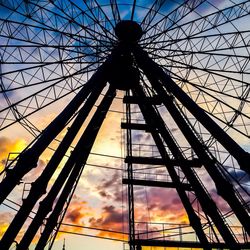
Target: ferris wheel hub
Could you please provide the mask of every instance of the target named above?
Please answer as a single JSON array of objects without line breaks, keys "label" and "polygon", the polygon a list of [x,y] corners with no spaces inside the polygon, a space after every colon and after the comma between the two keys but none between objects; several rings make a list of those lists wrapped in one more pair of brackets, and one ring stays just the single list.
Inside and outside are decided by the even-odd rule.
[{"label": "ferris wheel hub", "polygon": [[142,29],[140,25],[134,21],[128,20],[122,20],[116,25],[115,29],[115,33],[119,40],[123,42],[127,42],[131,43],[139,41],[143,34],[143,33]]}]

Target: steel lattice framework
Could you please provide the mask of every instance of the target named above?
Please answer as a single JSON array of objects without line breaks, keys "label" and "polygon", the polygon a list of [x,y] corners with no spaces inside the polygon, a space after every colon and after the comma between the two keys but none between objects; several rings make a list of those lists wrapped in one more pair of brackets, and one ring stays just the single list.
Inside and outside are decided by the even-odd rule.
[{"label": "steel lattice framework", "polygon": [[[122,183],[127,185],[128,207],[128,241],[131,250],[140,249],[144,246],[244,249],[250,248],[250,190],[249,186],[250,160],[250,97],[250,32],[249,28],[250,14],[250,2],[241,0],[216,1],[212,0],[131,1],[109,0],[0,0],[0,7],[0,58],[1,62],[0,75],[0,129],[4,135],[17,128],[28,132],[34,138],[27,147],[13,159],[8,160],[1,173],[0,194],[0,204],[4,204],[26,176],[39,167],[39,160],[48,149],[52,152],[44,169],[32,181],[31,188],[13,217],[0,242],[0,249],[7,250],[17,241],[16,249],[27,249],[37,236],[37,232],[42,229],[34,249],[51,249],[93,148],[94,144],[103,124],[115,101],[119,100],[124,109],[117,110],[125,116],[120,127],[126,132],[124,137],[126,172]],[[185,211],[189,224],[174,226],[165,221],[156,222],[140,221],[136,211],[137,197],[140,192],[138,186],[174,189]],[[65,106],[50,123],[43,127],[34,122],[34,118],[47,112],[58,104]],[[23,225],[32,218],[23,233]]]}]

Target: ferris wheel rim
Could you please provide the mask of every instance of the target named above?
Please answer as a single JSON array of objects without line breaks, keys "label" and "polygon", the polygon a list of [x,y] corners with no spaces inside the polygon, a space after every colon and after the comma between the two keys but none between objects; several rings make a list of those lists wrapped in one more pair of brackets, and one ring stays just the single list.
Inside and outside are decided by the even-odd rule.
[{"label": "ferris wheel rim", "polygon": [[[238,48],[230,48],[232,52],[236,67],[231,72],[228,68],[215,70],[214,68],[203,67],[197,64],[198,60],[202,59],[208,62],[212,58],[218,58],[225,61],[228,56],[228,46],[232,44],[224,45],[221,54],[219,49],[203,51],[201,48],[196,50],[184,50],[181,43],[187,41],[191,41],[196,48],[202,39],[206,39],[211,37],[211,45],[213,40],[222,38],[226,40],[227,36],[233,36],[238,34],[242,37],[248,37],[248,30],[241,31],[236,28],[233,22],[235,17],[224,22],[234,27],[234,31],[222,33],[218,28],[222,24],[209,28],[217,32],[208,35],[206,30],[180,38],[175,39],[170,37],[169,32],[175,33],[179,28],[181,30],[188,25],[206,19],[210,16],[217,14],[215,11],[204,16],[197,11],[204,3],[212,5],[219,13],[228,11],[236,7],[242,7],[249,1],[242,1],[237,4],[230,0],[231,5],[222,10],[213,5],[212,0],[198,1],[191,5],[186,1],[179,3],[166,15],[162,11],[165,7],[157,1],[154,1],[151,6],[141,6],[135,1],[129,4],[119,3],[115,1],[103,5],[95,1],[90,1],[89,5],[85,3],[87,9],[84,10],[71,0],[70,0],[68,6],[64,5],[58,1],[50,2],[55,9],[49,9],[49,4],[40,5],[32,3],[34,10],[37,5],[49,13],[69,22],[81,27],[77,33],[71,34],[54,27],[49,27],[49,25],[43,22],[33,20],[32,16],[27,15],[23,21],[24,26],[27,26],[27,20],[32,19],[30,26],[39,29],[39,26],[49,32],[56,32],[59,34],[73,38],[73,40],[68,39],[67,43],[63,44],[56,48],[54,44],[47,44],[48,49],[53,49],[59,53],[67,51],[66,57],[62,61],[63,65],[70,64],[75,65],[70,68],[73,70],[76,64],[88,63],[93,64],[93,70],[99,66],[105,57],[116,44],[114,31],[108,28],[114,28],[118,21],[117,16],[122,14],[119,8],[124,5],[132,7],[130,19],[138,21],[142,27],[146,25],[145,31],[153,30],[155,35],[149,35],[141,39],[139,43],[151,56],[155,60],[168,72],[173,73],[180,81],[180,86],[190,85],[190,92],[186,90],[188,95],[199,103],[206,102],[206,98],[211,99],[215,95],[212,106],[204,109],[206,112],[211,113],[212,117],[220,122],[224,123],[225,129],[234,129],[249,138],[248,132],[244,129],[241,129],[250,117],[249,113],[245,113],[244,106],[249,103],[249,86],[245,79],[248,75],[241,70],[237,69],[242,61],[245,60],[247,65],[247,58],[237,54]],[[183,14],[184,18],[191,13],[196,13],[196,18],[186,23],[182,23],[178,25],[180,17],[178,17],[176,22],[167,27],[162,33],[168,37],[170,41],[158,39],[154,42],[154,36],[161,36],[157,30],[157,25],[167,20],[174,13],[178,13],[182,8],[187,12]],[[215,90],[216,84],[206,84],[200,82],[199,78],[206,76],[212,78],[222,78],[221,82],[227,81],[234,89],[231,95],[221,90],[226,88],[226,84],[219,86]],[[11,81],[10,78],[27,71],[31,71],[32,67],[28,66],[30,62],[27,62],[28,68],[21,68],[15,72],[2,72],[1,81],[6,80]],[[29,82],[15,87],[2,89],[2,93],[7,92],[13,93],[21,88],[28,89],[35,85],[39,84],[44,85],[44,81],[39,81],[41,82],[29,84]],[[93,23],[89,23],[89,25],[85,26],[78,22],[78,16],[86,14],[89,19],[93,14],[92,19]],[[49,69],[49,62],[44,61],[44,64],[35,62],[33,67],[37,67],[37,71],[47,69],[52,72],[53,68]],[[26,45],[37,49],[41,48],[42,44],[33,44],[32,40],[26,41],[19,41],[21,46]],[[64,12],[66,8],[74,7],[78,11],[75,19],[71,19],[70,14]],[[136,20],[136,8],[145,9],[144,17],[140,20]],[[91,53],[89,52],[85,55],[80,52],[76,44],[86,48],[91,48]],[[87,42],[85,45],[84,37],[81,33],[84,28],[90,36],[85,37],[91,40],[93,44]],[[116,4],[116,9],[112,9],[113,13],[110,17],[105,12],[106,8],[112,6],[113,8]],[[236,107],[229,105],[231,98],[237,101]],[[103,20],[97,22],[96,13],[103,15]],[[242,76],[242,80],[231,77],[234,73]],[[192,74],[197,75],[193,79],[189,79],[184,76]],[[230,114],[225,119],[225,110],[231,109]],[[5,49],[5,53],[9,48],[11,54],[11,46],[7,43]],[[8,116],[7,107],[0,111]],[[73,53],[81,53],[75,58],[70,55]],[[85,73],[83,72],[81,77],[76,77],[75,82],[82,78]],[[59,62],[55,60],[50,63],[55,66]],[[55,76],[52,76],[49,80],[55,83]],[[147,22],[147,18],[150,14],[154,17]],[[75,76],[66,73],[66,77],[71,78]],[[241,119],[243,124],[239,126],[237,122]],[[19,102],[14,102],[12,106],[16,107]],[[154,23],[154,18],[159,15],[158,20]],[[14,23],[22,25],[16,21],[9,19]],[[250,55],[250,49],[249,51],[246,46],[245,50]],[[32,92],[30,98],[37,94]],[[82,87],[76,84],[78,90]],[[191,57],[196,58],[192,63]],[[94,28],[99,26],[99,31]],[[48,84],[48,89],[53,86]],[[200,101],[198,100],[201,95],[203,95]],[[40,23],[37,27],[34,23]],[[107,30],[107,34],[101,31]],[[97,34],[93,38],[91,34]],[[92,58],[89,62],[87,57]],[[114,11],[118,12],[116,17]],[[67,89],[68,93],[66,97],[71,91]],[[204,54],[208,57],[204,59]],[[64,71],[69,71],[66,67]],[[55,12],[56,8],[60,11]],[[216,112],[211,111],[215,108]],[[18,39],[16,44],[18,48]],[[1,54],[2,58],[6,56]],[[219,65],[219,62],[213,66]],[[238,93],[241,87],[241,93]],[[50,58],[53,54],[48,55]],[[17,4],[21,5],[21,1]],[[99,52],[95,52],[98,48]],[[161,63],[164,59],[165,63]],[[62,13],[66,14],[63,17]],[[9,21],[8,18],[4,21]],[[60,74],[57,78],[60,79]],[[1,83],[2,87],[5,84]],[[22,53],[28,53],[27,51]],[[16,84],[14,79],[14,85]]]}]

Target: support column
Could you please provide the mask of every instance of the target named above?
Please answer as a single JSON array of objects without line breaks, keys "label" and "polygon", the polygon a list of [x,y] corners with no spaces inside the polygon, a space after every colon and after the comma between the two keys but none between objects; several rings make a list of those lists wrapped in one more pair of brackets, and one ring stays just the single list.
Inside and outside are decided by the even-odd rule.
[{"label": "support column", "polygon": [[[176,172],[173,165],[172,165],[163,143],[158,133],[160,133],[165,142],[168,146],[174,157],[182,162],[182,164],[179,164],[188,181],[190,182],[191,186],[194,185],[194,177],[192,174],[192,169],[184,165],[185,159],[182,155],[178,147],[175,143],[165,127],[164,122],[160,116],[156,112],[152,106],[147,104],[145,94],[142,88],[138,86],[135,90],[138,99],[140,98],[144,99],[144,102],[140,102],[139,106],[146,122],[149,126],[157,147],[162,157],[165,162],[167,168],[173,182],[177,184],[176,189],[183,203],[183,205],[186,211],[191,225],[194,229],[201,243],[205,249],[209,249],[209,243],[203,230],[202,225],[199,218],[196,214],[191,204],[185,191],[182,187],[179,177]],[[207,205],[212,205],[210,203],[210,199],[206,199]],[[198,190],[202,189],[201,185],[196,187]],[[189,171],[189,174],[186,172]]]},{"label": "support column", "polygon": [[[145,52],[141,51],[136,51],[135,55],[137,63],[138,63],[151,83],[161,97],[163,102],[192,147],[195,151],[198,157],[206,164],[212,163],[209,157],[204,159],[204,156],[207,155],[202,146],[196,137],[188,126],[183,118],[168,95],[164,95],[163,91],[159,91],[160,87],[162,89],[161,83],[157,79],[159,76],[159,70],[162,74],[160,67],[151,60]],[[195,178],[192,178],[192,182],[191,184],[196,191],[197,195],[205,213],[207,213],[213,220],[215,224],[219,230],[226,243],[230,246],[234,245],[236,247],[237,243],[233,236],[233,232],[230,231],[225,224],[214,202],[208,197],[206,192],[204,192],[203,188],[199,188],[200,184]],[[208,169],[216,167],[211,165],[210,165]],[[220,180],[223,181],[224,179]]]},{"label": "support column", "polygon": [[172,98],[169,95],[164,89],[161,83],[156,79],[154,74],[148,69],[152,69],[152,65],[149,60],[149,65],[144,67],[145,73],[149,79],[155,90],[157,91],[158,95],[162,97],[162,101],[179,127],[189,143],[196,153],[199,158],[203,163],[207,171],[212,178],[215,183],[217,190],[218,194],[227,202],[232,209],[242,225],[243,225],[249,236],[250,234],[250,217],[248,213],[236,195],[236,191],[228,180],[226,180],[219,170],[217,164],[216,159],[212,159],[207,153],[205,148],[202,144],[197,138],[193,131],[186,122],[182,115],[173,102]]},{"label": "support column", "polygon": [[[129,242],[130,250],[136,250],[135,239],[135,235],[134,206],[134,196],[133,185],[131,181],[128,185],[128,206],[129,232]],[[126,143],[127,157],[132,157],[132,136],[131,129],[127,129],[126,132]],[[128,161],[127,166],[128,179],[129,181],[133,180],[133,165],[130,161],[129,163]],[[126,122],[127,124],[131,124],[131,109],[130,104],[126,104]],[[129,96],[129,91],[127,91],[127,96]]]},{"label": "support column", "polygon": [[21,153],[17,162],[14,168],[6,171],[6,176],[0,184],[0,205],[9,194],[20,182],[24,175],[28,173],[32,169],[36,167],[39,158],[42,153],[59,133],[63,130],[67,123],[87,97],[88,97],[95,85],[104,85],[107,81],[107,70],[110,66],[111,56],[107,60],[97,71],[91,78],[82,88],[79,92],[60,114],[55,118],[41,134],[30,148],[26,150]]},{"label": "support column", "polygon": [[157,76],[157,79],[160,80],[167,92],[174,95],[189,111],[218,141],[238,162],[242,170],[243,170],[250,174],[250,168],[249,164],[250,160],[250,154],[242,149],[222,128],[207,115],[205,111],[196,104],[176,83],[153,61],[149,58],[148,54],[139,47],[136,47],[133,52],[140,67],[145,71],[147,71],[147,74]]},{"label": "support column", "polygon": [[89,155],[91,149],[93,145],[97,134],[115,95],[115,91],[112,87],[105,96],[93,117],[84,132],[61,172],[55,182],[50,191],[46,197],[41,203],[36,215],[19,244],[17,250],[27,249],[35,235],[38,229],[42,223],[46,216],[52,209],[53,203],[65,182],[65,187],[62,192],[52,213],[50,218],[47,223],[45,229],[44,234],[42,234],[41,241],[38,246],[44,244],[45,240],[48,236],[49,231],[54,228],[54,226],[57,222],[57,218],[61,211],[61,207],[65,204],[65,197],[68,196],[81,170],[81,169],[85,164]]},{"label": "support column", "polygon": [[49,181],[55,172],[59,164],[69,148],[71,144],[88,115],[102,91],[104,87],[104,85],[97,86],[93,90],[89,97],[84,104],[79,113],[68,130],[67,133],[61,142],[48,163],[46,167],[42,173],[35,182],[32,183],[31,189],[26,199],[24,199],[22,205],[9,226],[7,230],[3,236],[0,243],[0,247],[6,246],[10,246],[16,237],[18,233],[28,217],[33,208],[41,196],[46,193],[46,189]]}]

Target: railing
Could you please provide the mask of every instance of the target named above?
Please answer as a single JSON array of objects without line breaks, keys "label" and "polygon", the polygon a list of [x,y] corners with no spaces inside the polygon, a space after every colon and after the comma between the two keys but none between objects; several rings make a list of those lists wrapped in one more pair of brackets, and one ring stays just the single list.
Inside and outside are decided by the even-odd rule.
[{"label": "railing", "polygon": [[[136,171],[133,171],[133,179],[138,180],[153,181],[157,182],[161,182],[172,183],[172,180],[169,174],[161,174],[145,172],[140,172],[140,170]],[[128,179],[128,175],[127,171],[124,171],[123,177],[124,179]],[[187,180],[185,179],[183,179],[182,182],[182,184],[189,184]],[[164,170],[165,172],[167,171],[165,170]]]},{"label": "railing", "polygon": [[[152,157],[161,158],[160,154],[156,145],[154,143],[153,145],[149,144],[144,144],[134,143],[132,144],[133,148],[133,156],[142,157]],[[180,147],[180,151],[182,151],[185,156],[185,158],[189,160],[194,159],[194,153],[191,147]],[[166,147],[166,151],[170,159],[174,157],[173,156],[170,150]]]},{"label": "railing", "polygon": [[133,156],[140,157],[150,157],[161,158],[160,153],[159,155],[158,147],[157,149],[156,145],[140,144],[134,144],[134,143],[132,144],[133,150]]},{"label": "railing", "polygon": [[[145,172],[134,171],[133,174],[133,178],[135,179],[144,180],[157,181],[166,182],[170,182],[172,181],[169,175],[167,174],[157,174],[153,173]],[[126,173],[128,172],[125,172],[125,176],[126,178]]]},{"label": "railing", "polygon": [[135,233],[136,231],[136,239],[150,240],[177,241],[177,242],[182,241],[187,241],[198,242],[197,236],[196,235],[192,227],[187,224],[180,224],[162,223],[158,223],[136,222],[135,224],[136,228]]},{"label": "railing", "polygon": [[[167,241],[184,242],[182,241],[189,242],[194,242],[199,243],[198,238],[194,230],[190,225],[186,224],[162,223],[135,222],[135,234],[136,240],[156,240]],[[210,243],[217,242],[217,237],[220,242],[224,242],[222,238],[215,227],[204,225],[203,229]],[[242,226],[231,226],[232,231],[233,231],[235,236],[240,243],[250,243],[250,238]],[[215,232],[216,233],[216,237],[214,236]]]},{"label": "railing", "polygon": [[10,152],[8,155],[7,160],[6,158],[5,164],[3,169],[0,169],[0,175],[1,179],[0,180],[4,179],[4,178],[6,174],[7,169],[13,169],[17,161],[17,159],[20,154],[20,152]]}]

